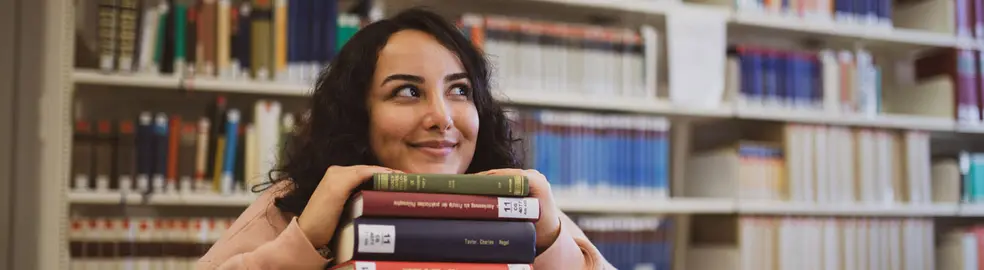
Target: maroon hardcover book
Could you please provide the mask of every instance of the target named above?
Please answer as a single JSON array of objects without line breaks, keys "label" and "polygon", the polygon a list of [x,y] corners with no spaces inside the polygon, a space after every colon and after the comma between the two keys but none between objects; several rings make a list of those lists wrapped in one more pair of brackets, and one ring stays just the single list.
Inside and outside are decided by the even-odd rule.
[{"label": "maroon hardcover book", "polygon": [[539,219],[539,201],[535,198],[502,197],[475,195],[400,192],[371,191],[366,190],[354,195],[351,201],[350,212],[353,219],[361,216],[382,217],[406,217],[429,218],[484,220],[524,220],[535,221]]}]

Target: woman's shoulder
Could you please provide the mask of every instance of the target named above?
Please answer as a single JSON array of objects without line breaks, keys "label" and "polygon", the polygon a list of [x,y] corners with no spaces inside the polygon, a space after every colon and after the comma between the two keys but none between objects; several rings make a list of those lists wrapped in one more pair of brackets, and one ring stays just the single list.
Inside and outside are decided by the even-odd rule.
[{"label": "woman's shoulder", "polygon": [[292,215],[283,212],[274,205],[275,199],[284,196],[289,190],[289,181],[281,181],[271,185],[259,195],[222,235],[219,239],[199,261],[205,263],[213,263],[218,264],[235,254],[250,251],[267,242],[274,240],[290,223]]}]

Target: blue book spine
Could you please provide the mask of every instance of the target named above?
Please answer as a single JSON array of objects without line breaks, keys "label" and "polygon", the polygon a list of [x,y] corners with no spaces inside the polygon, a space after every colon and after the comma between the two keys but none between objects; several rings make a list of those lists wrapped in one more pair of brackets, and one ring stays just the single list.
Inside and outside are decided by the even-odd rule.
[{"label": "blue book spine", "polygon": [[800,70],[801,66],[801,63],[795,54],[789,53],[791,54],[785,54],[783,58],[786,63],[786,73],[784,76],[785,80],[784,89],[781,94],[784,103],[789,105],[796,106],[800,103],[802,97],[800,95],[802,88],[799,87],[802,81]]},{"label": "blue book spine", "polygon": [[584,118],[580,125],[584,126],[584,131],[586,140],[585,147],[587,149],[584,161],[584,169],[586,173],[585,179],[587,180],[588,186],[592,188],[596,187],[600,180],[597,174],[597,169],[598,165],[597,161],[598,147],[598,141],[597,130],[595,127],[596,120],[595,119],[595,115],[589,115]]},{"label": "blue book spine", "polygon": [[751,92],[749,71],[751,70],[751,59],[747,55],[747,51],[743,48],[739,47],[737,50],[737,55],[739,63],[740,87],[739,92],[741,99],[747,99]]},{"label": "blue book spine", "polygon": [[796,101],[798,106],[807,106],[812,103],[814,97],[813,96],[812,89],[810,83],[813,75],[809,73],[807,61],[800,55],[795,55],[793,58],[796,64],[794,73],[796,78],[795,86],[796,90]]},{"label": "blue book spine", "polygon": [[302,7],[300,4],[301,0],[288,0],[287,13],[288,13],[287,20],[287,61],[289,66],[295,66],[299,62],[300,40],[301,35],[299,32],[301,22],[300,17]]},{"label": "blue book spine", "polygon": [[863,18],[867,13],[867,6],[868,8],[867,2],[871,0],[852,0],[854,1],[849,1],[853,3],[851,13],[854,14],[855,18]]},{"label": "blue book spine", "polygon": [[238,143],[238,129],[241,115],[237,109],[230,109],[227,114],[226,129],[226,144],[223,162],[221,185],[222,193],[225,194],[231,194],[233,186],[233,175],[237,158],[236,156]]},{"label": "blue book spine", "polygon": [[823,77],[821,65],[816,55],[811,55],[806,62],[807,68],[807,74],[806,78],[807,82],[804,84],[811,90],[809,91],[810,97],[810,102],[816,107],[823,105]]},{"label": "blue book spine", "polygon": [[880,0],[881,2],[881,10],[882,14],[881,18],[887,22],[887,23],[891,23],[892,22],[893,14],[893,1],[891,0]]},{"label": "blue book spine", "polygon": [[149,112],[142,112],[138,121],[138,128],[136,133],[137,149],[137,166],[138,178],[142,178],[147,181],[149,181],[149,177],[153,174],[154,161],[155,135],[153,121],[153,115]]},{"label": "blue book spine", "polygon": [[[314,3],[319,0],[295,0],[298,2],[297,15],[297,34],[298,43],[297,46],[297,60],[305,65],[312,63],[314,61],[313,50],[316,46],[315,23],[314,18],[316,13],[315,12]],[[309,74],[303,74],[306,76]]]},{"label": "blue book spine", "polygon": [[764,74],[763,59],[761,54],[757,52],[749,52],[747,55],[750,61],[749,74],[750,87],[749,98],[753,104],[761,102],[764,85]]},{"label": "blue book spine", "polygon": [[337,39],[339,13],[337,0],[319,0],[326,2],[325,17],[325,38],[326,45],[324,48],[324,54],[323,58],[325,63],[331,62],[340,48],[338,48]]},{"label": "blue book spine", "polygon": [[763,95],[766,101],[770,102],[774,102],[778,100],[777,94],[779,87],[782,69],[780,65],[780,60],[777,54],[772,53],[764,54],[764,64],[765,86]]},{"label": "blue book spine", "polygon": [[665,166],[667,161],[664,153],[664,149],[665,136],[662,131],[654,131],[648,141],[647,147],[645,148],[649,154],[646,156],[653,160],[652,167],[649,171],[647,177],[652,184],[650,188],[654,193],[659,192],[664,192],[666,189],[666,178],[665,176],[667,167]]}]

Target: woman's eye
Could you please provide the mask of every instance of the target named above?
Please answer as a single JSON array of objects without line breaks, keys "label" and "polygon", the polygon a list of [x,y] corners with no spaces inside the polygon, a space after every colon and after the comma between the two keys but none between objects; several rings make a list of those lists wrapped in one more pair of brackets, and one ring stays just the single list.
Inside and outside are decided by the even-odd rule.
[{"label": "woman's eye", "polygon": [[469,90],[467,86],[461,85],[457,85],[452,87],[450,93],[453,95],[467,96],[469,94]]},{"label": "woman's eye", "polygon": [[419,92],[417,88],[412,86],[403,86],[405,87],[398,88],[395,93],[394,96],[401,97],[415,97],[419,96]]}]

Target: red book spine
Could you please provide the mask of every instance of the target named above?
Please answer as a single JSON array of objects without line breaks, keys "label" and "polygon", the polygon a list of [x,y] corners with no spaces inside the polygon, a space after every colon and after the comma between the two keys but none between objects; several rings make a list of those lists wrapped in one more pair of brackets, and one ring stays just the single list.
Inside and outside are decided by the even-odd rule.
[{"label": "red book spine", "polygon": [[535,198],[497,197],[491,196],[449,194],[371,191],[363,191],[355,197],[354,211],[358,214],[361,210],[361,216],[394,217],[419,217],[457,219],[488,220],[528,220],[535,221],[539,219],[539,201]]},{"label": "red book spine", "polygon": [[390,261],[350,261],[331,268],[333,270],[359,270],[363,269],[386,270],[403,270],[416,269],[439,270],[516,270],[520,269],[525,270],[533,270],[532,265],[526,264],[505,264],[483,263],[456,263],[434,262],[412,262]]}]

